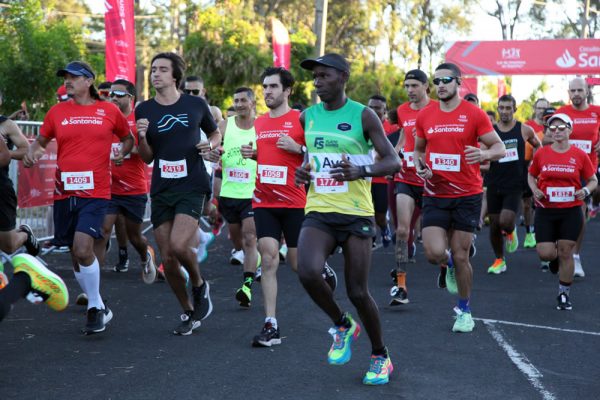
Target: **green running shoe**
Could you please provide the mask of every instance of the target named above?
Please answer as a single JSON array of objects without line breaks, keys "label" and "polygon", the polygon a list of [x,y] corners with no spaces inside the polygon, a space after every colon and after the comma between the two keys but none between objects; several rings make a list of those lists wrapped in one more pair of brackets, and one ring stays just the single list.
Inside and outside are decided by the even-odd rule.
[{"label": "green running shoe", "polygon": [[369,370],[368,370],[363,379],[363,384],[368,385],[379,385],[388,384],[390,375],[393,371],[393,365],[389,356],[387,357],[371,355]]},{"label": "green running shoe", "polygon": [[511,234],[507,234],[506,236],[505,243],[505,247],[507,252],[512,253],[516,251],[518,247],[519,243],[518,235],[517,232],[516,227]]},{"label": "green running shoe", "polygon": [[453,332],[457,332],[468,333],[473,331],[475,323],[472,317],[471,312],[465,312],[455,307],[454,310],[457,314],[455,322],[452,329]]},{"label": "green running shoe", "polygon": [[329,329],[329,333],[333,336],[333,342],[328,353],[328,363],[334,365],[341,365],[347,363],[350,359],[352,354],[351,347],[352,343],[359,337],[361,328],[347,312],[345,315],[352,325],[348,328],[341,326],[335,326]]},{"label": "green running shoe", "polygon": [[504,259],[502,258],[497,258],[491,266],[487,269],[488,274],[500,274],[506,271],[507,267]]},{"label": "green running shoe", "polygon": [[252,278],[247,278],[241,288],[237,290],[236,295],[236,299],[240,303],[240,307],[249,308],[251,304],[251,297],[252,299],[251,289],[250,285],[252,284],[253,280]]},{"label": "green running shoe", "polygon": [[532,232],[528,233],[526,233],[526,236],[524,242],[524,248],[535,248],[537,243],[536,244],[535,234]]}]

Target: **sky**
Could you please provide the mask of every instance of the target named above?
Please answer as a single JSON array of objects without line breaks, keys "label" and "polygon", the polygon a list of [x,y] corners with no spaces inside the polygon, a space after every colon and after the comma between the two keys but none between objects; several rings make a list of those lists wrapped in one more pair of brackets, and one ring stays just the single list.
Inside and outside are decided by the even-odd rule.
[{"label": "sky", "polygon": [[[530,96],[533,91],[543,80],[549,84],[549,90],[543,95],[550,100],[568,102],[567,88],[568,81],[575,76],[541,76],[513,75],[512,94],[519,103]],[[470,33],[458,35],[454,32],[448,32],[448,48],[453,41],[496,40],[502,40],[500,24],[494,17],[489,16],[481,6],[475,6],[473,22],[473,27]],[[576,19],[576,10],[581,1],[577,0],[564,0],[561,5],[556,4],[548,5],[548,19],[547,24],[552,24],[564,18],[564,13],[571,9],[571,18]],[[515,39],[531,39],[532,33],[528,24],[517,24],[514,35]],[[482,86],[487,82],[496,82],[499,77],[480,77],[479,90],[481,101],[494,101],[482,92]],[[99,0],[85,0],[92,12],[100,14],[104,12],[104,2]],[[525,0],[521,10],[525,13],[531,6],[533,0]],[[150,0],[142,0],[142,7],[150,5]],[[600,98],[600,87],[596,87],[596,98]],[[489,1],[480,3],[493,6],[494,2]],[[440,0],[438,4],[443,3],[445,0]]]}]

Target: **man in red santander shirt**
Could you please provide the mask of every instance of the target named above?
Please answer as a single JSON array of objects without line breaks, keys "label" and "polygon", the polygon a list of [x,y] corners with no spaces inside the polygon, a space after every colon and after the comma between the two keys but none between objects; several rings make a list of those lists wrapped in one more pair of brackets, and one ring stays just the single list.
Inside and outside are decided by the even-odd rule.
[{"label": "man in red santander shirt", "polygon": [[[567,114],[572,120],[572,132],[569,137],[569,144],[576,146],[585,152],[588,156],[596,172],[598,169],[598,153],[600,150],[599,134],[600,130],[600,106],[590,105],[587,100],[589,91],[585,79],[581,77],[577,77],[570,81],[568,91],[571,102],[571,104],[560,108],[555,112]],[[575,271],[575,276],[580,277],[584,277],[585,275],[580,258],[580,252],[582,245],[585,227],[585,213],[587,210],[586,201],[582,205],[584,212],[583,223],[579,237],[578,237],[574,255]]]},{"label": "man in red santander shirt", "polygon": [[110,184],[110,158],[113,135],[117,136],[123,146],[113,159],[117,165],[122,164],[124,157],[132,150],[133,140],[127,120],[114,104],[100,100],[97,90],[94,85],[95,74],[89,64],[79,61],[73,61],[57,72],[57,76],[64,78],[64,84],[70,99],[53,106],[46,115],[38,137],[30,146],[27,154],[23,160],[24,166],[29,167],[36,163],[44,153],[46,147],[53,138],[57,141],[57,164],[54,203],[54,221],[55,231],[53,241],[55,245],[70,247],[76,278],[88,299],[87,322],[83,331],[86,335],[104,331],[106,325],[112,318],[112,312],[104,303],[99,291],[100,281],[100,267],[94,251],[94,240],[102,237],[102,225],[111,195]]},{"label": "man in red santander shirt", "polygon": [[[154,258],[154,250],[148,245],[148,241],[142,233],[142,227],[143,219],[146,208],[148,188],[144,162],[139,155],[135,145],[130,155],[126,156],[120,166],[113,162],[111,166],[112,181],[111,190],[112,195],[103,224],[103,237],[96,241],[95,251],[102,266],[104,260],[106,245],[119,214],[124,215],[127,237],[140,256],[142,268],[142,278],[145,283],[152,284],[156,278],[157,273]],[[133,109],[136,93],[135,85],[127,80],[119,79],[112,83],[109,95],[111,102],[116,105],[127,119],[137,146],[138,138]],[[114,136],[112,146],[112,155],[118,155],[121,146],[118,140]],[[115,272],[126,272],[127,268],[118,270],[115,266]]]},{"label": "man in red santander shirt", "polygon": [[[288,247],[286,259],[294,271],[297,271],[297,243],[304,216],[304,209],[306,201],[306,192],[304,186],[296,186],[294,182],[295,170],[302,164],[306,149],[303,129],[299,120],[300,112],[290,108],[288,101],[294,82],[292,74],[286,69],[279,67],[267,67],[262,75],[264,98],[269,112],[257,118],[254,123],[256,135],[256,150],[250,145],[241,145],[241,151],[243,158],[254,158],[257,162],[257,177],[252,203],[259,251],[261,256],[261,287],[263,292],[265,312],[265,323],[260,333],[254,337],[252,345],[256,347],[268,347],[281,343],[280,331],[276,317],[277,283],[276,273],[279,263],[279,244],[283,233]],[[322,274],[334,290],[337,278],[334,271],[326,264]]]},{"label": "man in red santander shirt", "polygon": [[[535,216],[535,230],[538,254],[541,259],[550,262],[550,272],[559,274],[559,290],[557,310],[571,310],[570,289],[574,273],[574,260],[573,255],[583,223],[582,201],[596,189],[598,183],[592,162],[580,148],[569,144],[573,125],[572,119],[566,114],[557,113],[549,118],[547,132],[552,136],[553,142],[550,146],[546,146],[536,152],[529,170],[528,181],[538,207]],[[581,185],[584,180],[585,186]]]},{"label": "man in red santander shirt", "polygon": [[[403,155],[402,168],[394,177],[395,187],[395,204],[397,215],[395,259],[396,267],[391,273],[395,284],[390,291],[391,299],[390,304],[391,306],[409,303],[406,281],[407,263],[415,260],[414,256],[415,252],[414,233],[415,223],[422,207],[422,198],[424,181],[416,172],[414,161],[415,129],[416,118],[419,111],[437,102],[430,99],[428,95],[429,88],[428,77],[424,72],[418,69],[407,71],[404,81],[404,87],[407,92],[409,101],[397,107],[398,123],[402,128],[401,135],[395,150]],[[440,276],[444,276],[441,272]]]},{"label": "man in red santander shirt", "polygon": [[[485,161],[495,161],[505,156],[505,146],[494,130],[486,113],[475,105],[461,99],[458,95],[461,74],[458,67],[451,63],[443,63],[436,68],[433,80],[440,102],[417,114],[414,156],[416,171],[425,181],[423,204],[423,240],[426,257],[433,264],[446,264],[448,268],[446,274],[446,286],[449,292],[460,295],[456,309],[457,317],[452,329],[455,332],[471,332],[474,327],[469,301],[471,293],[473,272],[469,260],[469,251],[474,231],[479,221],[482,197],[482,180],[479,164]],[[478,140],[488,148],[484,151],[478,145]],[[454,231],[448,240],[450,230]],[[450,246],[451,254],[446,250]]]},{"label": "man in red santander shirt", "polygon": [[[375,223],[379,228],[383,247],[387,248],[392,240],[387,218],[388,206],[388,179],[385,177],[372,177],[371,182],[371,191],[373,203],[375,211]],[[367,106],[374,111],[381,121],[387,137],[394,132],[393,126],[387,119],[387,101],[385,97],[380,95],[372,95],[368,101]],[[372,149],[373,157],[378,158],[377,153]],[[376,235],[373,239],[373,243],[374,249],[376,244]]]}]

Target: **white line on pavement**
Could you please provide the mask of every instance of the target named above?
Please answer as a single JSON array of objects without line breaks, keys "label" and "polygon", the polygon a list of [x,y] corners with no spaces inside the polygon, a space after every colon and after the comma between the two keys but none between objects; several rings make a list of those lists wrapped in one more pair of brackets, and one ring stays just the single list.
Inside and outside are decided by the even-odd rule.
[{"label": "white line on pavement", "polygon": [[539,370],[529,361],[525,355],[520,353],[512,346],[507,342],[491,320],[483,320],[486,327],[492,336],[507,354],[511,360],[540,394],[544,400],[555,400],[556,398],[553,394],[546,389],[540,380],[543,376]]},{"label": "white line on pavement", "polygon": [[502,324],[509,325],[526,327],[531,328],[543,329],[557,331],[572,333],[584,334],[589,335],[596,336],[600,336],[600,332],[597,332],[580,330],[561,328],[540,325],[530,324],[508,321],[490,319],[480,318],[474,318],[472,319],[481,321],[486,324],[490,323],[495,324]]}]

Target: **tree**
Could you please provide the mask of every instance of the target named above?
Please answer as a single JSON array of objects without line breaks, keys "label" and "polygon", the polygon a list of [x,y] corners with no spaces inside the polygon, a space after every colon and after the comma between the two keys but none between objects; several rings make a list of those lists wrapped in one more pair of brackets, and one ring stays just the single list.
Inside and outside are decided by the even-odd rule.
[{"label": "tree", "polygon": [[[552,37],[571,38],[581,38],[588,37],[592,38],[600,36],[600,0],[576,0],[577,7],[565,7],[563,1],[553,0],[548,0],[542,3],[535,1],[530,10],[530,17],[541,27],[544,34]],[[555,23],[548,23],[552,11],[558,10],[563,18]]]},{"label": "tree", "polygon": [[48,20],[39,0],[25,0],[14,4],[0,13],[0,53],[3,57],[0,67],[0,86],[5,94],[5,108],[14,111],[24,101],[34,108],[29,110],[33,118],[40,119],[51,105],[55,103],[55,92],[61,81],[56,76],[56,71],[64,66],[69,61],[83,58],[84,52],[83,40],[79,31],[65,21],[57,20]]}]

